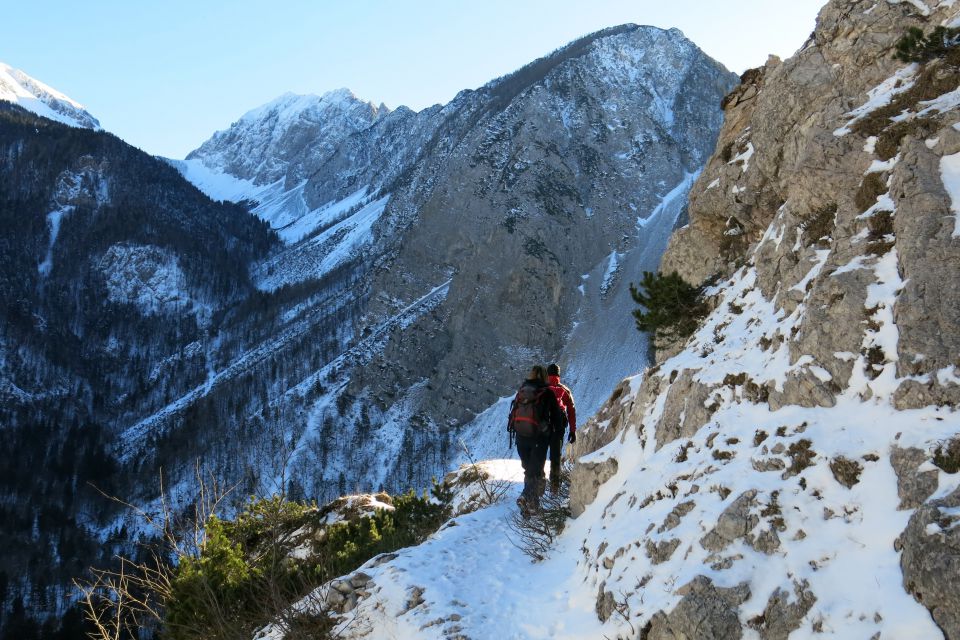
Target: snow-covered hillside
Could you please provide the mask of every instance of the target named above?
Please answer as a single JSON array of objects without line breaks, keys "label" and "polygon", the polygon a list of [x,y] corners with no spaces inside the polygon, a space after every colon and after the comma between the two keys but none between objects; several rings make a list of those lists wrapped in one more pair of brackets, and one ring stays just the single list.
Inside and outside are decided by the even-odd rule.
[{"label": "snow-covered hillside", "polygon": [[87,112],[83,106],[70,98],[19,70],[0,62],[0,100],[14,103],[41,116],[76,127],[99,129],[100,125],[97,119]]},{"label": "snow-covered hillside", "polygon": [[[893,59],[891,51],[908,26],[926,31],[960,20],[955,3],[833,0],[822,10],[815,33],[796,57],[749,72],[725,101],[726,119],[717,150],[690,191],[689,223],[672,236],[661,266],[703,286],[710,311],[692,335],[676,343],[660,339],[656,365],[621,382],[579,435],[571,489],[573,519],[542,562],[532,564],[515,545],[524,545],[512,526],[519,483],[500,504],[455,519],[424,544],[365,564],[363,594],[341,622],[343,638],[640,638],[647,639],[952,638],[960,634],[960,599],[955,588],[960,570],[960,293],[960,251],[956,231],[956,157],[960,152],[956,94],[960,81],[960,48],[909,65]],[[601,293],[628,257],[616,251],[583,281]],[[495,460],[483,464],[496,476],[518,484],[517,465]],[[486,426],[501,436],[506,400],[490,408]]]}]

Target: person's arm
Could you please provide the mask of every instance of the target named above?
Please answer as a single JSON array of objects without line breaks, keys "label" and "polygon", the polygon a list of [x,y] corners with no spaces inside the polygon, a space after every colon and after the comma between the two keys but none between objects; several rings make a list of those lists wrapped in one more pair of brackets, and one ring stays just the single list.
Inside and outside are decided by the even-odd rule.
[{"label": "person's arm", "polygon": [[568,424],[570,428],[568,439],[570,443],[574,443],[576,440],[576,412],[574,399],[572,393],[569,388],[564,387],[567,399],[565,403],[567,408],[567,414]]},{"label": "person's arm", "polygon": [[566,396],[566,402],[568,423],[572,432],[576,430],[576,415],[575,402],[572,393],[569,388],[565,388]]}]

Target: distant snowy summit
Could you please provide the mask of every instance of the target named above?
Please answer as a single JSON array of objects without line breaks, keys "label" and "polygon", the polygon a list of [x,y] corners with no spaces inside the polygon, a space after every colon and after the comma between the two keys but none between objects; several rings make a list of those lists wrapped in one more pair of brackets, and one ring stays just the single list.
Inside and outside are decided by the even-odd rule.
[{"label": "distant snowy summit", "polygon": [[99,130],[101,126],[98,120],[85,110],[84,106],[45,84],[31,77],[22,71],[0,62],[0,100],[11,102],[41,116],[75,127]]},{"label": "distant snowy summit", "polygon": [[187,156],[187,161],[198,160],[207,167],[259,185],[266,185],[287,176],[289,169],[303,163],[313,166],[333,154],[339,144],[348,136],[369,127],[391,111],[388,107],[360,100],[349,89],[343,88],[319,95],[286,93],[266,104],[249,111],[226,130],[217,132],[199,148]]}]

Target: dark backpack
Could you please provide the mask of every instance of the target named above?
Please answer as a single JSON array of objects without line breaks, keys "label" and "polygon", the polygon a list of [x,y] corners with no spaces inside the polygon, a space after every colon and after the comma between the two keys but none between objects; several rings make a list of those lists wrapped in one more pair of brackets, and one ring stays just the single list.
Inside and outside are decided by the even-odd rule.
[{"label": "dark backpack", "polygon": [[546,387],[539,388],[531,384],[523,383],[520,388],[514,401],[514,407],[510,420],[510,426],[518,436],[529,437],[546,433],[549,429],[549,424],[541,414],[540,401],[543,393],[550,390]]}]

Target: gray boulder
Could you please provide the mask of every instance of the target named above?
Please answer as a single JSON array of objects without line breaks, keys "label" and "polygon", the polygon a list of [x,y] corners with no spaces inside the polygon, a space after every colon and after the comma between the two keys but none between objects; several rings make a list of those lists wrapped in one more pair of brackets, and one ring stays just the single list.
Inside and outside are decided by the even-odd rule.
[{"label": "gray boulder", "polygon": [[929,459],[928,455],[920,449],[894,447],[891,452],[890,461],[896,473],[898,480],[898,494],[901,501],[899,506],[900,510],[917,508],[936,491],[938,484],[938,472],[934,470],[918,473],[919,466]]},{"label": "gray boulder", "polygon": [[693,581],[677,591],[684,597],[669,614],[660,611],[653,616],[647,636],[647,640],[736,640],[742,637],[743,628],[738,615],[738,607],[750,597],[750,592],[747,582],[732,588],[717,588],[706,576],[697,576]]},{"label": "gray boulder", "polygon": [[750,512],[756,505],[757,490],[749,490],[740,495],[736,500],[722,512],[718,519],[717,525],[701,539],[700,543],[706,549],[713,552],[720,552],[736,539],[746,537],[759,522],[759,516]]},{"label": "gray boulder", "polygon": [[960,488],[943,499],[931,501],[918,508],[910,519],[907,527],[897,541],[897,547],[902,551],[901,560],[904,588],[929,610],[934,620],[943,631],[946,638],[960,638],[960,591],[957,587],[957,578],[960,574]]},{"label": "gray boulder", "polygon": [[751,620],[751,625],[759,631],[762,640],[787,640],[792,632],[800,627],[804,617],[816,601],[816,597],[809,589],[809,584],[805,581],[801,583],[795,582],[793,596],[787,591],[778,588],[771,595],[763,613],[758,619]]}]

